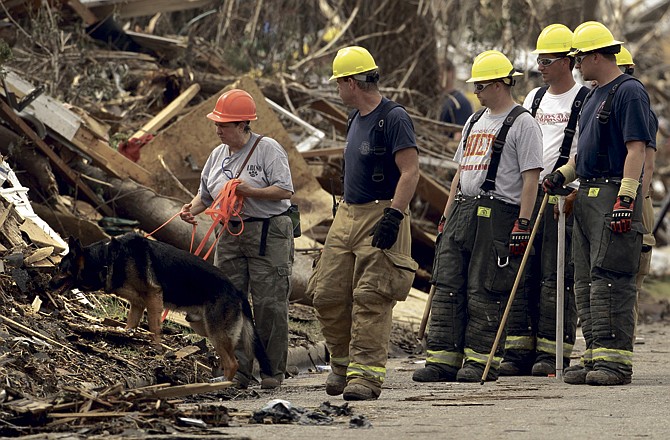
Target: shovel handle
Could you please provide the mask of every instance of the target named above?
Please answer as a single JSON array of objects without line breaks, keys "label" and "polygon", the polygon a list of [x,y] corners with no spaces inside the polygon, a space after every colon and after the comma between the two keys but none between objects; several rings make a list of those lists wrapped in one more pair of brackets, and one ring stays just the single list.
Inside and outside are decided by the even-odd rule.
[{"label": "shovel handle", "polygon": [[436,287],[432,285],[427,299],[418,333],[417,338],[420,341],[422,341],[425,335],[428,320]]},{"label": "shovel handle", "polygon": [[548,194],[545,193],[544,197],[536,218],[528,243],[518,270],[512,290],[508,299],[507,304],[500,322],[498,330],[481,379],[481,385],[483,385],[487,376],[493,359],[506,324],[507,319],[517,290],[524,272],[525,265],[530,254],[534,239],[538,229],[538,226],[543,215],[548,201]]}]

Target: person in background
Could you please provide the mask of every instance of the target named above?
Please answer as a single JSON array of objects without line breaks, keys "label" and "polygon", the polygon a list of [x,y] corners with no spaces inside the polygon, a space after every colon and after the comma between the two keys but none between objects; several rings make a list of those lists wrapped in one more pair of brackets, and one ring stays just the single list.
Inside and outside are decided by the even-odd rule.
[{"label": "person in background", "polygon": [[[292,222],[288,215],[293,188],[287,153],[276,140],[251,132],[250,121],[257,119],[255,101],[249,93],[237,88],[224,93],[219,97],[213,110],[206,117],[214,122],[216,132],[221,142],[210,154],[203,168],[198,193],[191,202],[183,206],[180,219],[191,224],[197,224],[195,217],[212,204],[226,183],[239,178],[235,193],[245,198],[242,216],[243,230],[238,236],[222,232],[215,249],[214,265],[222,269],[235,287],[246,293],[250,293],[255,325],[271,364],[273,375],[261,378],[261,387],[268,390],[279,387],[285,376],[288,353],[288,300],[291,288],[290,280],[293,262],[294,244]],[[236,353],[240,366],[235,378],[238,387],[246,389],[252,378],[253,358],[249,360],[239,348]],[[229,225],[235,234],[242,228],[241,222],[231,221]]]},{"label": "person in background", "polygon": [[[453,124],[464,125],[473,112],[472,105],[466,96],[460,91],[455,88],[455,67],[452,61],[447,59],[445,64],[446,86],[446,98],[443,105],[440,116],[440,121]],[[451,137],[456,140],[460,140],[461,132],[451,133]]]},{"label": "person in background", "polygon": [[326,379],[326,393],[333,396],[342,394],[345,400],[374,400],[380,396],[386,372],[393,308],[397,301],[406,300],[418,265],[410,256],[411,246],[409,205],[419,179],[418,153],[412,121],[404,108],[380,95],[378,66],[370,53],[364,47],[350,46],[339,50],[333,61],[333,74],[330,79],[336,81],[339,95],[345,105],[355,109],[350,118],[344,153],[344,193],[327,236],[315,275],[313,302],[330,355],[331,372]]},{"label": "person in background", "polygon": [[[651,196],[651,184],[655,163],[655,157],[657,149],[656,136],[658,129],[658,120],[656,114],[651,110],[649,122],[651,139],[645,150],[645,158],[643,171],[642,186],[643,205],[642,212],[642,222],[647,232],[643,236],[643,242],[640,260],[640,266],[636,278],[636,282],[637,298],[635,304],[634,315],[637,322],[639,307],[639,296],[645,277],[649,274],[651,262],[652,250],[656,242],[655,238],[652,232],[654,224],[654,211]],[[623,45],[620,52],[616,56],[617,64],[624,73],[632,76],[635,70],[635,66],[632,55]]]},{"label": "person in background", "polygon": [[[537,184],[542,166],[542,135],[539,125],[527,110],[515,103],[511,92],[518,74],[505,54],[491,50],[479,54],[474,60],[468,82],[474,84],[474,91],[484,108],[473,115],[466,124],[454,159],[459,165],[438,231],[432,281],[436,287],[433,299],[427,341],[426,366],[413,372],[413,380],[419,382],[437,382],[446,381],[479,382],[482,378],[521,260],[531,234],[531,216],[537,192]],[[497,380],[504,344],[504,337],[498,345],[486,380]]]},{"label": "person in background", "polygon": [[[557,264],[558,222],[552,209],[547,209],[540,222],[533,246],[534,253],[528,259],[524,288],[518,291],[509,315],[503,361],[500,367],[500,376],[526,375],[545,376],[556,373],[556,341]],[[564,164],[576,153],[577,139],[576,132],[578,113],[589,89],[576,83],[573,77],[574,57],[568,56],[572,42],[572,30],[561,24],[551,24],[543,29],[537,40],[536,48],[532,53],[537,54],[538,69],[547,86],[534,89],[525,97],[524,105],[538,121],[543,135],[543,168],[542,177]],[[563,368],[569,366],[571,353],[576,339],[577,317],[573,288],[574,281],[572,261],[570,257],[572,224],[572,215],[566,215],[565,239]],[[545,195],[540,178],[534,212],[536,217]],[[548,206],[557,206],[557,197],[551,196]],[[569,187],[574,190],[578,185],[574,183]]]}]

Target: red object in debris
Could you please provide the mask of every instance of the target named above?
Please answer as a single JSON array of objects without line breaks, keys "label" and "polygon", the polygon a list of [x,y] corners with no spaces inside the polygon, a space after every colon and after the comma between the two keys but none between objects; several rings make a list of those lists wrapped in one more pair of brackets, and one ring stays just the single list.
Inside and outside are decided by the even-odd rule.
[{"label": "red object in debris", "polygon": [[137,162],[140,158],[140,149],[155,137],[151,134],[146,134],[136,138],[131,138],[123,142],[118,145],[118,151],[123,155],[134,162]]}]

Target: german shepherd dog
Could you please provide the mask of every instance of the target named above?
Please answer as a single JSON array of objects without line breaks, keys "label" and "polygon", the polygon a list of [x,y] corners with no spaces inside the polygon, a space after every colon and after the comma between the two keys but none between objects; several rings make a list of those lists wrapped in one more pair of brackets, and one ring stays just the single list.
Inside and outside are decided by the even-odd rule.
[{"label": "german shepherd dog", "polygon": [[68,254],[63,258],[50,284],[53,289],[60,288],[59,292],[75,287],[85,291],[103,290],[128,300],[130,305],[126,329],[137,328],[146,308],[149,328],[153,335],[154,345],[160,348],[161,316],[164,307],[185,312],[190,325],[197,334],[208,337],[220,358],[220,365],[227,380],[233,380],[239,365],[234,350],[240,340],[248,359],[254,354],[263,373],[271,376],[271,367],[265,351],[259,339],[253,322],[251,307],[245,295],[234,287],[221,270],[200,258],[168,244],[145,238],[135,233],[128,233],[107,242],[103,241],[83,247],[78,239],[70,237]]}]

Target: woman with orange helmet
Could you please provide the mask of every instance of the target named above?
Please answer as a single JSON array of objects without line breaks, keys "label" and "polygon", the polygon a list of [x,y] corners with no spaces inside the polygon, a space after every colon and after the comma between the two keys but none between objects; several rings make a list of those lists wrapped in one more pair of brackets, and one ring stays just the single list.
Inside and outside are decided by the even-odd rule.
[{"label": "woman with orange helmet", "polygon": [[[294,247],[292,222],[288,214],[294,189],[286,151],[276,140],[251,132],[250,121],[257,119],[255,102],[252,96],[244,90],[234,89],[221,94],[208,118],[213,121],[221,143],[212,151],[203,168],[198,194],[182,208],[181,219],[189,223],[197,224],[195,217],[211,205],[226,184],[233,179],[239,180],[235,190],[236,195],[245,197],[240,221],[229,221],[230,234],[222,233],[215,250],[214,264],[223,270],[236,288],[251,294],[255,323],[261,341],[269,357],[273,372],[272,376],[262,378],[260,387],[268,389],[279,387],[284,377],[288,350],[288,302]],[[247,388],[252,378],[253,359],[247,359],[241,349],[236,351],[240,365],[235,380],[240,388]]]}]

